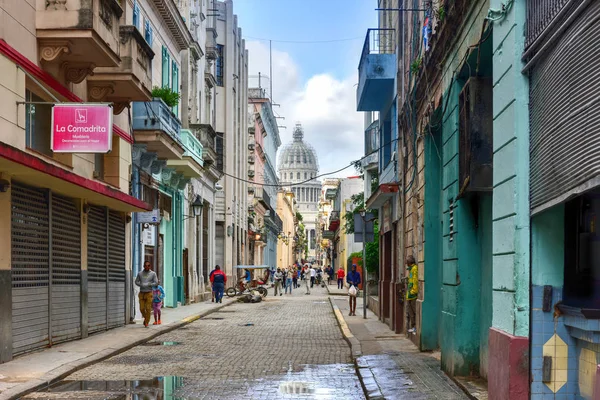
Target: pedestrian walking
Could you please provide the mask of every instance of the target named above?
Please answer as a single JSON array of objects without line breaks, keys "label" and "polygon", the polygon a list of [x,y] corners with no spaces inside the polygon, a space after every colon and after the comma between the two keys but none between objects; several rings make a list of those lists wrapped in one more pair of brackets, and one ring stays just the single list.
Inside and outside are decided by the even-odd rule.
[{"label": "pedestrian walking", "polygon": [[406,258],[406,263],[408,274],[406,297],[408,305],[407,309],[408,315],[408,319],[407,323],[408,333],[416,334],[416,302],[418,295],[418,268],[414,256],[410,255]]},{"label": "pedestrian walking", "polygon": [[334,272],[332,267],[330,266],[329,265],[326,269],[327,279],[327,285],[328,285],[332,284],[330,282],[333,276]]},{"label": "pedestrian walking", "polygon": [[274,297],[275,295],[276,297],[279,292],[280,297],[282,294],[282,290],[283,274],[280,268],[277,268],[277,270],[274,275]]},{"label": "pedestrian walking", "polygon": [[349,289],[349,301],[350,311],[349,316],[355,316],[357,296],[358,290],[358,286],[361,282],[361,278],[360,274],[356,269],[356,264],[353,264],[351,270],[348,274],[347,279],[347,283],[350,285],[350,290],[352,287],[356,288],[353,290],[354,294],[352,295]]},{"label": "pedestrian walking", "polygon": [[163,303],[165,295],[164,289],[160,285],[160,281],[157,281],[157,285],[152,288],[152,298],[153,296],[152,305],[154,321],[153,325],[161,325],[161,310]]},{"label": "pedestrian walking", "polygon": [[343,289],[344,283],[345,272],[344,269],[340,268],[339,268],[337,272],[337,277],[338,289]]},{"label": "pedestrian walking", "polygon": [[298,278],[300,274],[300,273],[299,269],[298,271],[295,265],[291,270],[293,275],[292,280],[293,284],[293,288],[296,289],[299,287],[298,284]]},{"label": "pedestrian walking", "polygon": [[225,285],[227,281],[227,277],[225,273],[221,269],[220,265],[216,265],[215,270],[211,273],[210,277],[210,281],[215,295],[215,299],[217,303],[222,303],[222,301]]},{"label": "pedestrian walking", "polygon": [[144,261],[143,270],[138,273],[135,280],[135,284],[140,288],[140,292],[138,296],[140,307],[140,311],[144,319],[144,326],[148,329],[152,308],[152,288],[158,284],[158,280],[155,272],[151,270],[151,265],[149,261]]},{"label": "pedestrian walking", "polygon": [[310,273],[310,287],[313,288],[316,277],[316,273],[315,269],[311,265],[309,269]]},{"label": "pedestrian walking", "polygon": [[305,284],[306,290],[305,295],[310,295],[310,286],[311,274],[308,265],[305,265],[304,269],[303,270],[303,277]]},{"label": "pedestrian walking", "polygon": [[289,288],[289,294],[292,294],[292,285],[295,274],[294,272],[296,272],[290,266],[287,270],[286,284],[285,289],[285,293],[287,294]]}]

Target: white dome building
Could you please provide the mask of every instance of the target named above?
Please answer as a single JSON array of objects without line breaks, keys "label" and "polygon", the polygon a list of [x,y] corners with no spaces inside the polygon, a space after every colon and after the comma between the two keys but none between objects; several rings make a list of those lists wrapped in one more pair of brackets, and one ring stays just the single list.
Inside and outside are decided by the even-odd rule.
[{"label": "white dome building", "polygon": [[278,174],[282,187],[291,189],[295,196],[297,204],[297,211],[302,214],[305,227],[308,240],[308,250],[309,260],[314,259],[316,255],[316,233],[318,209],[319,201],[321,193],[321,182],[316,179],[319,172],[318,160],[316,152],[314,148],[303,140],[304,134],[302,126],[297,122],[293,132],[293,141],[282,148],[279,158],[278,169]]}]

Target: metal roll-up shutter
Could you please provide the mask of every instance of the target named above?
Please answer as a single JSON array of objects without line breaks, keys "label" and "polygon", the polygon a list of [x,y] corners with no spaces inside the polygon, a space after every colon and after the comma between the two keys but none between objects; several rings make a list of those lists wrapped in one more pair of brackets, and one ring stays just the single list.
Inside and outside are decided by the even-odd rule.
[{"label": "metal roll-up shutter", "polygon": [[600,67],[600,43],[597,39],[600,35],[600,2],[595,1],[575,19],[556,42],[552,44],[552,50],[547,54],[532,68],[530,76],[530,189],[531,208],[534,214],[566,200],[571,196],[595,186],[600,183]]},{"label": "metal roll-up shutter", "polygon": [[49,213],[47,193],[39,189],[27,187],[13,182],[11,196],[12,208],[11,215],[12,297],[12,321],[13,355],[17,355],[27,351],[43,347],[49,345]]},{"label": "metal roll-up shutter", "polygon": [[107,231],[107,218],[105,208],[93,206],[91,206],[88,213],[88,332],[91,333],[107,329]]},{"label": "metal roll-up shutter", "polygon": [[125,325],[125,243],[125,221],[120,213],[113,211],[109,211],[109,240],[108,244],[109,264],[108,272],[109,276],[108,316],[108,322],[109,328]]},{"label": "metal roll-up shutter", "polygon": [[81,227],[79,210],[74,200],[56,195],[52,195],[52,269],[51,304],[51,324],[52,344],[74,339],[81,338]]}]

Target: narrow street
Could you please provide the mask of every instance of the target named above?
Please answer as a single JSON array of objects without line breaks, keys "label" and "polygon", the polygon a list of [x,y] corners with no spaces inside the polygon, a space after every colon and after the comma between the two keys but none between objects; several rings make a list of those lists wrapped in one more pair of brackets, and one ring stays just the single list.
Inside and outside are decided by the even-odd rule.
[{"label": "narrow street", "polygon": [[342,336],[324,289],[314,287],[312,295],[308,296],[298,289],[291,295],[272,297],[273,289],[269,289],[269,296],[259,304],[237,303],[143,345],[73,374],[47,392],[39,392],[28,395],[24,399],[116,399],[137,398],[162,400],[171,399],[264,399],[291,398],[350,399],[365,399],[352,359],[349,346]]},{"label": "narrow street", "polygon": [[[168,400],[215,399],[278,399],[283,398],[336,399],[465,399],[465,395],[440,371],[438,359],[420,354],[409,341],[391,333],[386,326],[371,316],[366,322],[360,317],[345,318],[354,335],[359,339],[363,354],[357,359],[361,377],[357,372],[350,347],[343,335],[325,289],[314,287],[310,296],[305,295],[303,289],[295,290],[293,294],[274,297],[272,288],[267,298],[259,304],[235,303],[185,326],[109,359],[76,372],[49,389],[29,394],[23,399],[145,399]],[[347,315],[347,297],[332,297],[335,307]],[[368,389],[366,397],[360,379]]]}]

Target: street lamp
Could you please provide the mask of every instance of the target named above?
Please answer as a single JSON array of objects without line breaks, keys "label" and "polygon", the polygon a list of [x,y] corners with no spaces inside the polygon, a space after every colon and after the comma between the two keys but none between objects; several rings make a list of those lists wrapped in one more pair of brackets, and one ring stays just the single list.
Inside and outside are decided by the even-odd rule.
[{"label": "street lamp", "polygon": [[198,217],[202,215],[202,213],[204,205],[202,197],[199,195],[197,195],[194,201],[191,205],[194,216]]}]

